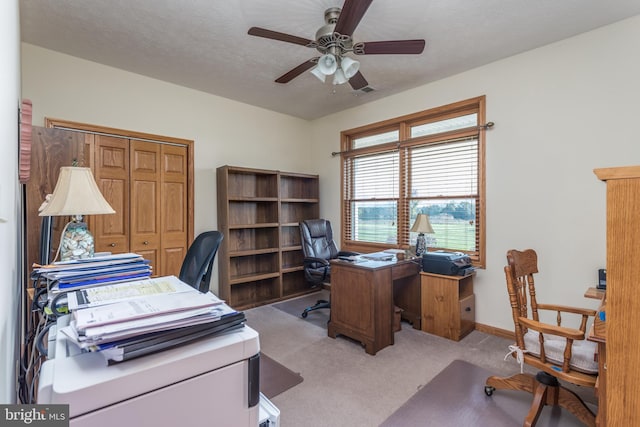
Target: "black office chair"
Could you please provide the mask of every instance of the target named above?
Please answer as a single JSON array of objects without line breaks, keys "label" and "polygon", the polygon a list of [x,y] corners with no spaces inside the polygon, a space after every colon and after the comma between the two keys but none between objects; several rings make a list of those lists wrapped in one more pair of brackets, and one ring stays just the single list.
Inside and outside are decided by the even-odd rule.
[{"label": "black office chair", "polygon": [[221,242],[223,239],[223,234],[218,231],[210,231],[199,234],[189,248],[182,265],[179,275],[179,279],[204,293],[209,291],[210,282],[212,271],[212,265]]},{"label": "black office chair", "polygon": [[[355,252],[339,251],[334,241],[330,221],[323,219],[311,219],[300,222],[301,241],[304,258],[303,262],[305,278],[313,287],[322,286],[322,284],[330,282],[330,260],[342,256],[348,256],[359,255]],[[309,312],[315,310],[323,308],[330,308],[330,302],[326,300],[318,300],[315,305],[305,308],[301,315],[305,319]]]}]

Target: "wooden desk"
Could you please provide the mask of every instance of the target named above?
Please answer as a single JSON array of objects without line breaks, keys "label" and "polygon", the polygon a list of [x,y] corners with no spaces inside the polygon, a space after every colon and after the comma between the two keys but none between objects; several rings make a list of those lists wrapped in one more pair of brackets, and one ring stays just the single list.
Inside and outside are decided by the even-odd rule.
[{"label": "wooden desk", "polygon": [[585,292],[584,297],[588,298],[595,299],[603,300],[605,295],[605,290],[603,289],[599,289],[595,287],[589,287]]},{"label": "wooden desk", "polygon": [[[394,284],[398,285],[398,295],[418,293],[420,265],[410,260],[397,261],[369,261],[353,262],[334,260],[331,264],[331,305],[330,320],[328,324],[328,336],[333,338],[341,334],[361,342],[368,354],[375,355],[377,351],[394,343],[393,319],[394,313]],[[415,307],[409,306],[408,317],[420,317],[420,313],[414,313]],[[398,301],[404,301],[406,297],[400,296]]]},{"label": "wooden desk", "polygon": [[598,412],[596,418],[596,426],[602,427],[606,426],[606,334],[606,330],[604,321],[605,316],[600,313],[605,312],[605,300],[606,294],[605,290],[593,287],[589,287],[584,295],[587,298],[598,299],[603,302],[598,309],[595,319],[587,335],[587,340],[597,343],[598,378],[596,382],[595,392],[599,402]]},{"label": "wooden desk", "polygon": [[599,403],[597,416],[596,417],[596,426],[601,427],[606,426],[607,412],[606,398],[607,394],[606,389],[606,334],[602,335],[596,334],[593,324],[587,336],[588,340],[593,341],[597,343],[598,371],[598,378],[596,382],[595,391]]}]

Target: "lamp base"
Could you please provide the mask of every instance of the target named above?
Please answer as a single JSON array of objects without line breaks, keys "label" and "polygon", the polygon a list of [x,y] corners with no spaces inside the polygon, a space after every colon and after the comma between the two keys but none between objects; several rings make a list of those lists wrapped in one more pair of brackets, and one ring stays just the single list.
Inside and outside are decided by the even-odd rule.
[{"label": "lamp base", "polygon": [[416,241],[416,256],[419,257],[427,251],[426,238],[425,239],[424,233],[419,233],[419,234]]},{"label": "lamp base", "polygon": [[89,231],[86,223],[82,222],[73,221],[68,224],[61,238],[60,251],[60,256],[62,261],[88,258],[92,258],[95,252],[94,239]]}]

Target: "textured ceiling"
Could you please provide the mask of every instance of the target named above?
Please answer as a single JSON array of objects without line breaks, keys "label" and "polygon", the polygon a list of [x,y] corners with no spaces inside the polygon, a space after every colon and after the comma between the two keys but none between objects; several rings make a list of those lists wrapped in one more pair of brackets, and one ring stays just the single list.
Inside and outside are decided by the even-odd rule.
[{"label": "textured ceiling", "polygon": [[342,6],[344,0],[92,0],[20,0],[22,41],[56,51],[271,110],[307,119],[313,119],[359,105],[621,20],[640,13],[640,0],[374,0],[353,34],[355,42],[404,39],[426,39],[426,47],[422,55],[361,55],[356,58],[361,62],[360,70],[374,91],[367,93],[353,90],[349,84],[334,86],[329,79],[323,84],[307,71],[287,84],[274,83],[274,79],[319,53],[308,47],[246,35],[253,25],[314,40],[316,30],[324,24],[324,12],[328,7]]}]

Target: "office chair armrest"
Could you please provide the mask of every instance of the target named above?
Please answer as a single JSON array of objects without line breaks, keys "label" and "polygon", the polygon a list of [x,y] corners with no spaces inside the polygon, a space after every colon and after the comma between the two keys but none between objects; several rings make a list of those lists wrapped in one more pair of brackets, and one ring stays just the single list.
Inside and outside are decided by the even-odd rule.
[{"label": "office chair armrest", "polygon": [[303,264],[305,265],[320,264],[320,266],[329,266],[330,264],[328,260],[322,258],[310,257],[305,257],[303,260]]},{"label": "office chair armrest", "polygon": [[524,317],[519,317],[518,320],[520,324],[528,328],[536,331],[542,334],[551,334],[573,340],[585,340],[585,333],[578,329],[552,325],[529,319]]},{"label": "office chair armrest", "polygon": [[337,256],[357,256],[361,254],[357,252],[347,251],[339,251]]}]

